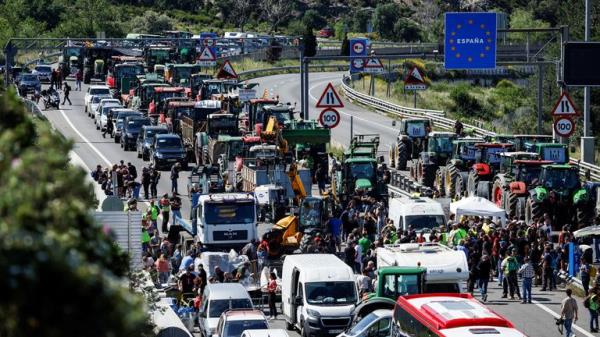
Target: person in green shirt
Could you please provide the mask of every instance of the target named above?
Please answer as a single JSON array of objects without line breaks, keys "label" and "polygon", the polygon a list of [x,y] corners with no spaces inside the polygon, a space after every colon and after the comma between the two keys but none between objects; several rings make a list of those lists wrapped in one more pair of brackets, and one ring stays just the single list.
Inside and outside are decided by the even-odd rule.
[{"label": "person in green shirt", "polygon": [[584,307],[587,300],[588,304],[589,303],[587,307],[590,313],[590,332],[594,333],[599,331],[598,318],[598,310],[600,307],[600,299],[598,296],[598,290],[595,286],[589,291],[589,295],[584,299]]},{"label": "person in green shirt", "polygon": [[147,252],[149,248],[149,244],[151,239],[149,234],[146,228],[144,227],[142,227],[142,236],[141,234],[142,250],[143,252]]},{"label": "person in green shirt", "polygon": [[370,248],[371,244],[371,242],[368,237],[368,235],[366,231],[363,231],[361,239],[359,239],[358,244],[361,246],[363,254],[366,255],[366,254]]}]

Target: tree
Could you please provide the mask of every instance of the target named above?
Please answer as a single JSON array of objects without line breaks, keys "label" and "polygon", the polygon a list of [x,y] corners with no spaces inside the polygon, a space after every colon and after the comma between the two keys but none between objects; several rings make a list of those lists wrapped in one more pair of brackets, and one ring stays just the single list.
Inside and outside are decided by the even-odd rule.
[{"label": "tree", "polygon": [[309,57],[315,56],[317,47],[316,37],[313,32],[312,29],[309,28],[308,27],[303,35],[304,52],[304,56]]},{"label": "tree", "polygon": [[131,22],[131,31],[135,33],[157,34],[163,31],[167,30],[171,30],[173,27],[173,22],[167,15],[158,13],[153,11],[145,11],[143,16],[139,16],[134,18]]},{"label": "tree", "polygon": [[269,34],[273,33],[281,23],[285,22],[291,15],[295,5],[294,1],[288,0],[263,0],[260,4],[260,8],[262,12],[262,17],[265,21],[269,22],[270,29]]},{"label": "tree", "polygon": [[0,282],[3,293],[0,299],[0,335],[16,337],[27,336],[98,336],[145,336],[151,333],[143,301],[122,285],[128,270],[128,259],[101,227],[95,223],[89,214],[95,203],[92,187],[85,180],[86,172],[69,164],[69,154],[73,144],[66,141],[44,122],[35,122],[26,113],[20,101],[12,91],[1,91],[0,96],[0,152],[0,190],[5,191],[0,196],[0,268],[3,272]]},{"label": "tree", "polygon": [[[522,9],[517,9],[511,14],[509,24],[511,29],[526,28],[548,28],[549,24],[543,21],[534,19],[532,12]],[[519,41],[525,41],[527,37],[526,33],[514,33],[509,35],[510,38]],[[530,33],[530,38],[535,40],[541,38],[548,36],[544,34]]]},{"label": "tree", "polygon": [[236,25],[243,33],[245,24],[247,23],[250,16],[251,10],[254,6],[253,1],[249,0],[233,0],[231,4],[232,5],[231,10],[231,14]]},{"label": "tree", "polygon": [[324,17],[319,14],[316,10],[312,9],[306,11],[303,17],[303,22],[307,28],[314,29],[320,29],[324,27],[327,23]]},{"label": "tree", "polygon": [[378,32],[381,37],[385,39],[391,40],[395,40],[394,31],[394,26],[396,22],[400,16],[400,10],[399,6],[394,3],[387,4],[379,5],[375,8],[373,15],[373,25],[374,31]]},{"label": "tree", "polygon": [[342,41],[341,53],[339,54],[342,56],[349,56],[350,54],[349,40],[346,32]]},{"label": "tree", "polygon": [[393,30],[395,34],[397,40],[408,42],[412,42],[419,41],[421,37],[421,32],[419,27],[412,19],[402,17],[402,18],[398,19],[394,25],[394,29]]}]

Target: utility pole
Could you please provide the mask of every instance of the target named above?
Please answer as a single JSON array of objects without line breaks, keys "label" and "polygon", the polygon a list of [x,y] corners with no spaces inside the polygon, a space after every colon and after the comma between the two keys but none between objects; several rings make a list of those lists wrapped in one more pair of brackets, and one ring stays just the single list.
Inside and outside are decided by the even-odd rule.
[{"label": "utility pole", "polygon": [[[590,87],[586,86],[584,89],[584,119],[583,136],[581,139],[581,161],[594,164],[595,160],[594,137],[591,136],[590,105]],[[591,6],[589,0],[585,0],[585,33],[584,38],[585,42],[589,42],[590,34],[591,16]]]}]

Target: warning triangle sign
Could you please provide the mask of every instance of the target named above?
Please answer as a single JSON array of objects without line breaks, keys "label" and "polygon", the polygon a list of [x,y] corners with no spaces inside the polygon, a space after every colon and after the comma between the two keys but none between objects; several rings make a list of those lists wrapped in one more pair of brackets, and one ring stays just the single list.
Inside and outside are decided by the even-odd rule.
[{"label": "warning triangle sign", "polygon": [[215,55],[210,48],[207,47],[202,50],[201,54],[198,59],[200,61],[214,61],[216,60],[216,56]]},{"label": "warning triangle sign", "polygon": [[224,64],[223,65],[219,70],[216,77],[218,79],[227,79],[238,78],[237,74],[233,68],[229,60],[225,60]]},{"label": "warning triangle sign", "polygon": [[417,67],[413,67],[409,72],[407,76],[404,80],[405,84],[423,84],[425,83],[423,75],[421,73]]},{"label": "warning triangle sign", "polygon": [[380,59],[378,58],[368,58],[368,59],[364,67],[367,68],[383,68],[383,64],[382,64]]},{"label": "warning triangle sign", "polygon": [[576,108],[567,92],[563,92],[560,97],[556,103],[552,112],[552,116],[569,116],[580,115]]},{"label": "warning triangle sign", "polygon": [[322,94],[315,107],[322,108],[341,108],[345,106],[333,86],[330,81],[325,89]]}]

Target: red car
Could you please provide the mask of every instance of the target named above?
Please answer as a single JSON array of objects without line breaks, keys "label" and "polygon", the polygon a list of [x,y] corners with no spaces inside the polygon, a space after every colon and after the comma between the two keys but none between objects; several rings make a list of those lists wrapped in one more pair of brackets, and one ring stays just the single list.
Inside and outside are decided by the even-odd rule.
[{"label": "red car", "polygon": [[328,38],[333,36],[334,35],[334,31],[333,29],[329,27],[325,27],[318,32],[318,36],[324,38]]}]

